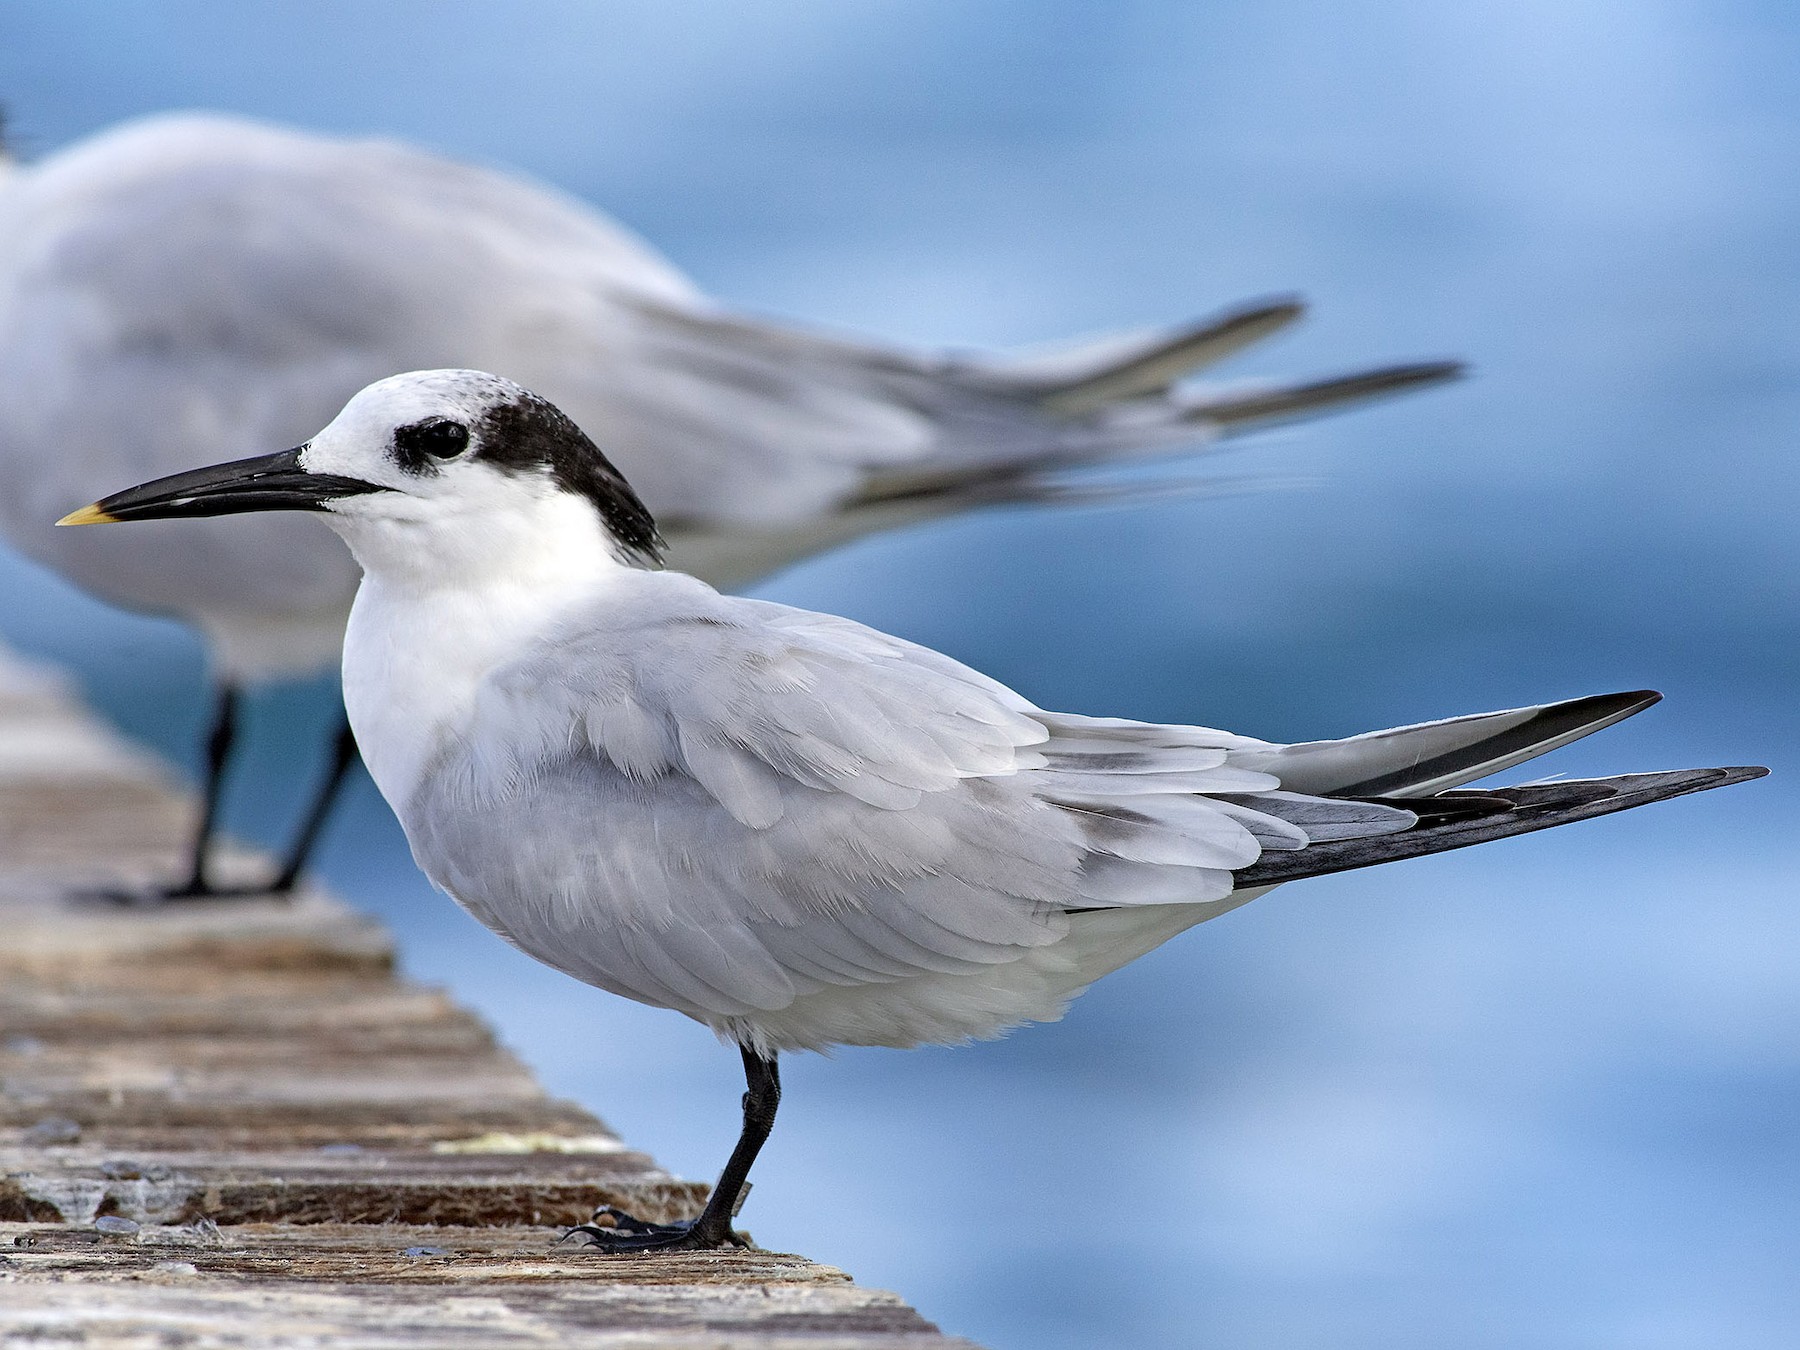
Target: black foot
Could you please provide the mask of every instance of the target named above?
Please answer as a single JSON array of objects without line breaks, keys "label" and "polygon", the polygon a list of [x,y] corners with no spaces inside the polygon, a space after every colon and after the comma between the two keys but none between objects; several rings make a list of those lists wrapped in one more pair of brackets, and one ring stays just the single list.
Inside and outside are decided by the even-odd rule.
[{"label": "black foot", "polygon": [[84,889],[73,894],[80,901],[118,907],[147,910],[192,903],[229,901],[248,898],[292,900],[293,888],[277,884],[222,886],[188,883],[163,886],[151,885],[140,888],[108,887]]},{"label": "black foot", "polygon": [[608,1219],[610,1224],[594,1222],[575,1226],[567,1231],[561,1241],[567,1241],[579,1235],[584,1239],[583,1245],[599,1249],[608,1254],[662,1251],[686,1251],[714,1249],[726,1246],[749,1247],[750,1239],[723,1224],[717,1232],[702,1229],[702,1221],[690,1221],[664,1225],[646,1222],[611,1206],[603,1206],[594,1211],[594,1220]]}]

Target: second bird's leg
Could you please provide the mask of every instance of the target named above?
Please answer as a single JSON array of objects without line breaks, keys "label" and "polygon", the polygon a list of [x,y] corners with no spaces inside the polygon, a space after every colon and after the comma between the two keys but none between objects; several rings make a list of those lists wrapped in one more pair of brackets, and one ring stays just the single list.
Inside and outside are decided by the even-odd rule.
[{"label": "second bird's leg", "polygon": [[163,892],[168,899],[193,899],[220,894],[209,883],[207,877],[207,859],[221,799],[224,772],[237,731],[240,691],[234,683],[221,683],[212,726],[207,742],[207,768],[203,791],[203,806],[193,842],[189,875],[186,881]]},{"label": "second bird's leg", "polygon": [[590,1223],[573,1227],[566,1236],[583,1235],[591,1245],[612,1253],[703,1249],[731,1245],[748,1245],[745,1238],[731,1229],[732,1214],[754,1161],[772,1129],[780,1099],[780,1088],[776,1059],[741,1048],[747,1085],[743,1100],[743,1121],[740,1137],[700,1216],[690,1222],[653,1225],[607,1205],[597,1210],[594,1217],[611,1219],[611,1226]]},{"label": "second bird's leg", "polygon": [[346,716],[341,720],[334,738],[331,761],[281,870],[267,883],[218,886],[209,879],[209,854],[216,831],[226,769],[237,734],[240,692],[236,684],[222,684],[213,723],[207,742],[207,763],[201,814],[194,838],[189,875],[185,881],[146,896],[121,894],[112,898],[140,905],[158,901],[186,901],[264,895],[287,896],[293,891],[359,751]]},{"label": "second bird's leg", "polygon": [[346,715],[340,722],[333,744],[332,759],[325,778],[316,794],[282,869],[267,889],[273,894],[284,895],[291,893],[309,857],[332,807],[339,794],[358,753],[356,742]]}]

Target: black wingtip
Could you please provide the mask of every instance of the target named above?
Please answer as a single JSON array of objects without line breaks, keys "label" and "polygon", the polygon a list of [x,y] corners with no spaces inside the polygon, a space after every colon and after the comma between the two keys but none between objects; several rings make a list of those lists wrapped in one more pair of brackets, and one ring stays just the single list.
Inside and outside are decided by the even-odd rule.
[{"label": "black wingtip", "polygon": [[1752,781],[1769,776],[1771,770],[1766,766],[1734,766],[1720,769],[1720,780],[1709,786],[1726,786],[1741,782]]},{"label": "black wingtip", "polygon": [[1177,346],[1200,339],[1210,340],[1229,339],[1233,334],[1244,333],[1247,341],[1253,341],[1286,327],[1304,317],[1309,309],[1306,301],[1297,293],[1269,295],[1242,301],[1208,315],[1171,328],[1165,334],[1164,345]]},{"label": "black wingtip", "polygon": [[1632,716],[1660,702],[1664,696],[1658,691],[1649,688],[1580,698],[1556,705],[1557,708],[1577,712],[1588,711],[1596,715],[1616,714],[1623,717]]},{"label": "black wingtip", "polygon": [[[1581,787],[1591,783],[1614,788],[1614,796],[1597,810],[1588,803],[1574,803],[1576,809],[1565,813],[1568,819],[1585,818],[1590,815],[1607,814],[1645,804],[1737,784],[1767,776],[1768,768],[1760,766],[1732,766],[1699,769],[1662,771],[1614,776],[1595,780],[1569,780],[1541,785],[1544,789],[1553,790],[1559,787]],[[1503,788],[1498,792],[1505,795],[1519,790]],[[1551,823],[1564,823],[1559,817]]]},{"label": "black wingtip", "polygon": [[1209,423],[1228,428],[1306,416],[1341,405],[1427,388],[1462,378],[1471,368],[1460,359],[1397,364],[1304,383],[1241,393],[1216,395],[1185,406],[1182,413],[1183,421]]},{"label": "black wingtip", "polygon": [[1659,702],[1663,696],[1653,689],[1584,696],[1539,706],[1528,719],[1500,732],[1429,759],[1416,760],[1365,779],[1334,787],[1333,792],[1352,797],[1381,796],[1421,789],[1423,785],[1451,781],[1464,782],[1487,776],[1620,722]]},{"label": "black wingtip", "polygon": [[[1383,388],[1398,390],[1465,379],[1474,372],[1472,364],[1460,359],[1445,359],[1396,365],[1377,373],[1377,382]],[[1370,392],[1381,392],[1379,388]]]},{"label": "black wingtip", "polygon": [[1129,355],[1034,391],[1042,410],[1063,417],[1082,417],[1114,404],[1155,395],[1166,395],[1173,385],[1292,324],[1304,314],[1305,307],[1298,297],[1284,296],[1252,301],[1166,332]]},{"label": "black wingtip", "polygon": [[[1434,809],[1435,796],[1418,800],[1420,824],[1407,831],[1364,838],[1320,843],[1293,852],[1267,853],[1256,863],[1235,873],[1238,888],[1267,885],[1439,853],[1594,818],[1678,797],[1765,777],[1769,770],[1760,766],[1728,767],[1650,772],[1584,780],[1566,780],[1447,795],[1453,809],[1486,801],[1504,804],[1504,809],[1494,812]],[[1403,797],[1388,797],[1384,804],[1411,809],[1414,803]]]},{"label": "black wingtip", "polygon": [[1270,295],[1242,302],[1206,319],[1195,321],[1191,326],[1195,332],[1215,329],[1234,324],[1243,324],[1261,321],[1288,323],[1298,320],[1306,314],[1308,306],[1303,297],[1296,293]]}]

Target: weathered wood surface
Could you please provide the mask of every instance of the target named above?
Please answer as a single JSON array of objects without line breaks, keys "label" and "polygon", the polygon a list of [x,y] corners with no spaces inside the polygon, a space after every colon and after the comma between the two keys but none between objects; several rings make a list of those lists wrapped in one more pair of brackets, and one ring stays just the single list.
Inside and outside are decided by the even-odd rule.
[{"label": "weathered wood surface", "polygon": [[0,655],[0,1346],[500,1346],[603,1342],[636,1347],[945,1347],[955,1345],[892,1294],[860,1288],[834,1268],[757,1250],[664,1257],[606,1257],[554,1239],[604,1202],[659,1220],[696,1213],[707,1187],[670,1177],[579,1106],[550,1098],[478,1020],[441,993],[396,978],[387,934],[327,895],[137,912],[70,894],[175,873],[193,806],[152,762],[121,745],[55,685]]}]

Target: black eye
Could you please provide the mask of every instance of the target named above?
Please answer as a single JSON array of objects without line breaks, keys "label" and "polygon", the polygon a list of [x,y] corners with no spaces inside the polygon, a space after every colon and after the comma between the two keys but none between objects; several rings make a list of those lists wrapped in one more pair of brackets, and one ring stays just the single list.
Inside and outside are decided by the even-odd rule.
[{"label": "black eye", "polygon": [[470,439],[469,429],[463,424],[447,419],[434,419],[398,428],[394,435],[395,445],[403,460],[418,463],[422,457],[449,459],[461,454],[467,447]]}]

